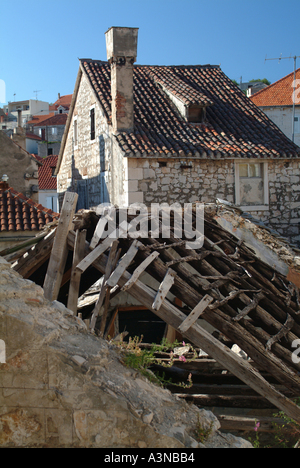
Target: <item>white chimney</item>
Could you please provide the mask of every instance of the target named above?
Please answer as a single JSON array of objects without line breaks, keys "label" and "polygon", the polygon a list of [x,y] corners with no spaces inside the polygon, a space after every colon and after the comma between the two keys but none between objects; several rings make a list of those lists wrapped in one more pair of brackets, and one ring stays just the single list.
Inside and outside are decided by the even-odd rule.
[{"label": "white chimney", "polygon": [[133,65],[136,60],[137,50],[138,28],[116,27],[112,27],[105,33],[106,39],[107,58],[111,66],[111,83],[112,105],[112,123],[114,132],[132,132],[134,127],[133,94]]}]

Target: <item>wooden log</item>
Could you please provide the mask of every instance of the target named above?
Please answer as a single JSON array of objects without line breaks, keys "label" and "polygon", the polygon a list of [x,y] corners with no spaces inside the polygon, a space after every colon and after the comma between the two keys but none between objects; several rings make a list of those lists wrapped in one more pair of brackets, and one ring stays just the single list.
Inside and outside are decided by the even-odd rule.
[{"label": "wooden log", "polygon": [[86,235],[87,231],[83,230],[81,231],[77,230],[76,233],[75,245],[73,257],[73,262],[70,282],[69,289],[67,308],[73,311],[74,315],[77,315],[77,309],[79,293],[80,282],[81,276],[81,271],[76,269],[76,267],[80,261],[84,258],[85,249]]},{"label": "wooden log", "polygon": [[[275,389],[272,385],[267,382],[255,368],[247,361],[241,359],[209,333],[197,324],[193,324],[191,328],[186,333],[189,340],[215,359],[227,369],[265,398],[266,398],[279,409],[285,412],[287,416],[300,423],[300,409],[297,405]],[[146,307],[151,310],[163,320],[172,326],[177,329],[185,318],[184,313],[180,311],[172,304],[169,301],[165,300],[158,311],[152,309],[152,305],[156,295],[152,289],[142,283],[138,280],[130,290],[130,294]],[[103,273],[105,272],[107,257],[103,254],[99,259],[94,262],[93,266]],[[131,275],[125,270],[118,283],[121,287],[128,281]],[[70,245],[74,244],[74,238],[70,232]]]},{"label": "wooden log", "polygon": [[174,283],[174,278],[175,280],[176,273],[170,269],[168,269],[164,278],[158,289],[158,291],[155,297],[154,301],[152,305],[152,309],[157,310],[160,308],[167,295],[171,288]]},{"label": "wooden log", "polygon": [[135,269],[131,277],[127,283],[122,287],[122,291],[128,291],[137,280],[138,280],[142,273],[143,273],[153,260],[159,256],[159,252],[154,251]]},{"label": "wooden log", "polygon": [[57,299],[63,275],[68,253],[67,238],[69,232],[72,226],[73,221],[73,217],[75,213],[78,196],[78,193],[66,192],[64,199],[60,217],[51,253],[47,271],[43,287],[44,289],[45,298],[52,301]]},{"label": "wooden log", "polygon": [[205,295],[199,303],[188,316],[179,327],[178,330],[183,334],[193,325],[200,316],[205,311],[207,307],[213,300],[212,296],[206,295]]},{"label": "wooden log", "polygon": [[233,396],[225,395],[207,395],[191,394],[175,393],[176,396],[190,402],[198,406],[205,407],[219,407],[236,408],[259,409],[274,409],[277,407],[266,399],[262,397],[256,396],[243,396],[237,395]]},{"label": "wooden log", "polygon": [[259,433],[272,433],[276,430],[274,426],[276,424],[279,426],[286,424],[286,420],[279,418],[274,418],[270,417],[262,416],[258,414],[257,417],[247,417],[227,415],[220,414],[216,414],[217,417],[221,425],[221,430],[233,432],[238,431],[253,432],[256,424],[258,421],[260,424],[259,429]]}]

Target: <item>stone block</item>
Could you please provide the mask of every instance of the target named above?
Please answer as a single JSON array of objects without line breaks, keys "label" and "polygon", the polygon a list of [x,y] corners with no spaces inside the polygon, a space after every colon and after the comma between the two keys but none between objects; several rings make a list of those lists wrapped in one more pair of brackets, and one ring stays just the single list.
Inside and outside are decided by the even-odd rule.
[{"label": "stone block", "polygon": [[156,177],[155,172],[153,169],[144,169],[144,177],[142,178],[147,179],[152,179]]},{"label": "stone block", "polygon": [[129,192],[128,197],[128,202],[129,204],[138,203],[143,203],[144,199],[143,196],[143,192]]},{"label": "stone block", "polygon": [[142,180],[144,178],[143,175],[143,169],[141,168],[128,168],[128,180]]}]

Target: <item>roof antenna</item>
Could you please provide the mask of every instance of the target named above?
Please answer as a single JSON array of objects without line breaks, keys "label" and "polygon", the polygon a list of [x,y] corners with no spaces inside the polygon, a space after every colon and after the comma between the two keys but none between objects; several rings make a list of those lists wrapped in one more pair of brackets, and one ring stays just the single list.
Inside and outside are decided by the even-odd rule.
[{"label": "roof antenna", "polygon": [[37,93],[41,92],[41,90],[34,90],[36,91],[32,91],[36,94],[36,100],[38,100],[37,95]]},{"label": "roof antenna", "polygon": [[265,58],[265,62],[267,60],[279,60],[278,64],[283,59],[289,59],[293,58],[294,60],[294,72],[293,91],[292,97],[293,103],[292,123],[292,142],[294,142],[295,119],[295,102],[296,98],[295,94],[296,86],[296,62],[297,58],[300,58],[300,56],[296,56],[292,57],[290,53],[290,57],[282,57],[282,53],[281,53],[279,58],[271,58],[269,59]]}]

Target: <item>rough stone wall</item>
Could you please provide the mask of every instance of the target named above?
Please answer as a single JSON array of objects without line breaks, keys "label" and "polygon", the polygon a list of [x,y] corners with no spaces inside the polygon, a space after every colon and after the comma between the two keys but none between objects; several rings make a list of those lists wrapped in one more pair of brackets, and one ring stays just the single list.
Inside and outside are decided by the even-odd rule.
[{"label": "rough stone wall", "polygon": [[184,160],[184,165],[180,159],[169,160],[164,162],[156,159],[130,159],[128,162],[128,180],[129,202],[132,203],[135,201],[142,202],[146,204],[166,202],[170,204],[176,202],[185,203],[198,201],[207,202],[215,201],[216,198],[222,198],[234,203],[234,168],[232,160]]},{"label": "rough stone wall", "polygon": [[[139,202],[147,204],[166,202],[170,204],[177,202],[183,203],[199,201],[206,203],[216,202],[217,197],[235,204],[235,165],[234,160],[185,160],[186,169],[180,160],[170,160],[163,162],[156,159],[132,159],[128,159],[128,174],[123,186],[127,187],[129,203]],[[268,169],[269,209],[264,211],[251,211],[252,216],[264,222],[294,243],[300,245],[300,160],[268,160]]]},{"label": "rough stone wall", "polygon": [[[168,391],[154,385],[135,371],[122,365],[121,357],[114,346],[88,333],[84,323],[58,302],[49,303],[44,297],[42,288],[20,277],[5,260],[0,258],[0,447],[71,447],[136,448],[232,447],[243,448],[251,447],[250,443],[229,434],[220,434],[218,421],[211,412],[200,409],[177,398]],[[200,444],[194,439],[197,423],[205,430],[212,430],[205,444]]]}]

